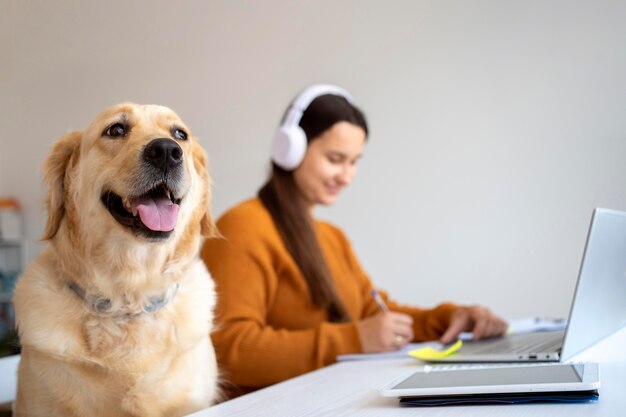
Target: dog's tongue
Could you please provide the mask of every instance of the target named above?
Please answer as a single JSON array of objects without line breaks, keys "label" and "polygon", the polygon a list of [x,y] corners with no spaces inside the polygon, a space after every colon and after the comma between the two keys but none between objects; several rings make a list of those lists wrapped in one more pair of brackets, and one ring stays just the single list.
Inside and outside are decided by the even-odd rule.
[{"label": "dog's tongue", "polygon": [[165,197],[159,197],[153,198],[148,196],[136,199],[133,203],[134,209],[138,214],[143,224],[150,229],[154,231],[163,231],[165,232],[173,230],[176,225],[179,206],[171,202],[171,200]]}]

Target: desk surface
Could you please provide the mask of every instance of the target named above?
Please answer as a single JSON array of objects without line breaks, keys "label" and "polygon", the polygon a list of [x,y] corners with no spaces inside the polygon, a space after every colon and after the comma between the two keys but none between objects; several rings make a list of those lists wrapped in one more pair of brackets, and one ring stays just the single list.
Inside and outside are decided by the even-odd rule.
[{"label": "desk surface", "polygon": [[599,361],[601,379],[600,400],[594,403],[576,404],[538,404],[483,406],[463,406],[432,408],[399,408],[397,399],[378,396],[377,388],[397,376],[408,373],[420,365],[415,359],[393,359],[366,361],[341,362],[192,414],[190,417],[245,416],[257,417],[340,416],[388,417],[399,416],[556,416],[570,417],[583,416],[617,416],[626,414],[626,359],[622,356],[626,346],[626,327],[619,332],[604,340],[577,357],[576,361]]}]

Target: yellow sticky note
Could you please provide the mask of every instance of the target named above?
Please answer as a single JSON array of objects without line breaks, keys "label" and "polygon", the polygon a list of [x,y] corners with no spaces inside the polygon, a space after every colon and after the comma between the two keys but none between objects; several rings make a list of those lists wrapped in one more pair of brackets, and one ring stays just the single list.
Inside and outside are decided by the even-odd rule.
[{"label": "yellow sticky note", "polygon": [[443,358],[450,355],[460,349],[462,345],[462,341],[459,339],[456,343],[443,350],[438,350],[431,347],[427,347],[413,350],[408,352],[409,355],[418,359],[423,360],[434,360],[438,359]]}]

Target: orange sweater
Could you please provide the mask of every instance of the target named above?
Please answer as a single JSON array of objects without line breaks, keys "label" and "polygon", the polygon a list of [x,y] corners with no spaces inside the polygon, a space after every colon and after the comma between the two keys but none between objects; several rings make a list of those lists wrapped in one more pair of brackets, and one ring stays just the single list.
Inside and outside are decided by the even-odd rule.
[{"label": "orange sweater", "polygon": [[[328,223],[315,220],[316,231],[337,291],[353,321],[346,323],[328,323],[326,312],[311,303],[306,282],[284,245],[269,213],[258,198],[242,203],[226,212],[218,221],[217,225],[224,238],[206,240],[202,252],[202,256],[216,283],[218,298],[216,314],[216,330],[212,335],[221,371],[225,379],[239,387],[240,392],[247,392],[297,376],[335,362],[335,355],[362,352],[357,331],[356,321],[381,312],[371,295],[372,284],[360,266],[345,235],[337,228]],[[398,305],[382,294],[391,310],[407,313],[413,317],[415,340],[432,340],[441,335],[446,328],[455,305],[443,304],[431,310]]]}]

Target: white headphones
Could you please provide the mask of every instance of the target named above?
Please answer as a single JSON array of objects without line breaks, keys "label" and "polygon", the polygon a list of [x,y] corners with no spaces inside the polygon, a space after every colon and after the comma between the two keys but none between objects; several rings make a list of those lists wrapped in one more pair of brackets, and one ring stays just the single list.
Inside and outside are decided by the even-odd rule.
[{"label": "white headphones", "polygon": [[286,170],[293,170],[302,162],[307,148],[307,138],[305,133],[299,125],[303,112],[306,110],[313,100],[320,96],[328,94],[337,95],[343,97],[352,104],[352,96],[344,89],[335,85],[323,84],[316,84],[307,88],[298,95],[293,101],[275,135],[271,150],[271,157],[274,163]]}]

